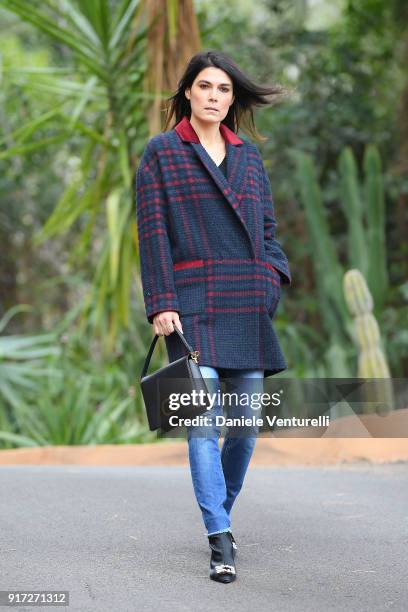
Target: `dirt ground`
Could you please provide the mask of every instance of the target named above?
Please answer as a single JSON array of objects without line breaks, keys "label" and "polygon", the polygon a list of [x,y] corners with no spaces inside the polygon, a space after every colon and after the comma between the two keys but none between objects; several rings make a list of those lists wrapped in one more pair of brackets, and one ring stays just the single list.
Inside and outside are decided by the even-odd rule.
[{"label": "dirt ground", "polygon": [[[260,466],[321,465],[367,461],[371,463],[380,463],[408,461],[408,409],[394,411],[386,416],[368,415],[358,417],[352,416],[336,420],[327,428],[305,428],[294,430],[286,430],[282,433],[258,438],[251,465]],[[62,446],[54,446],[5,450],[0,451],[0,465],[24,464],[31,465],[57,465],[66,464],[89,465],[173,465],[188,466],[187,444],[185,440],[173,439],[154,443],[132,445]],[[301,430],[302,437],[298,437]]]}]

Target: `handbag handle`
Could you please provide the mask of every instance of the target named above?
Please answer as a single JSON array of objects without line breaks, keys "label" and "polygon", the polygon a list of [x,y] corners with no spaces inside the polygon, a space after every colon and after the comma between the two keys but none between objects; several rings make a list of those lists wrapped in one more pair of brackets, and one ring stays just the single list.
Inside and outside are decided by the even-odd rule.
[{"label": "handbag handle", "polygon": [[[190,354],[193,360],[198,364],[198,359],[199,351],[194,351],[191,345],[187,341],[184,336],[178,328],[174,324],[174,330],[178,335],[178,336],[185,346]],[[153,351],[155,347],[157,341],[160,336],[156,334],[153,339],[145,361],[141,375],[141,379],[144,377],[148,369]]]}]

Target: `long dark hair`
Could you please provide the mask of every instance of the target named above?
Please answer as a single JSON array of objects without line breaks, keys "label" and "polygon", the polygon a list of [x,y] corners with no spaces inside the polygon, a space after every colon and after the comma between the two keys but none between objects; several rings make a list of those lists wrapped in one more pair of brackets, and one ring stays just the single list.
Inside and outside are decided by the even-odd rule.
[{"label": "long dark hair", "polygon": [[207,67],[218,67],[227,73],[231,79],[233,84],[234,101],[222,123],[236,133],[240,127],[256,140],[261,141],[267,140],[257,130],[254,122],[253,107],[273,104],[276,99],[287,93],[285,88],[276,84],[272,85],[261,86],[254,83],[245,75],[234,61],[226,53],[211,50],[198,53],[192,57],[187,66],[183,75],[178,83],[178,88],[175,94],[167,99],[165,126],[164,131],[168,129],[171,121],[174,116],[174,123],[171,129],[185,116],[191,118],[191,109],[190,102],[185,96],[185,89],[191,87],[198,74]]}]

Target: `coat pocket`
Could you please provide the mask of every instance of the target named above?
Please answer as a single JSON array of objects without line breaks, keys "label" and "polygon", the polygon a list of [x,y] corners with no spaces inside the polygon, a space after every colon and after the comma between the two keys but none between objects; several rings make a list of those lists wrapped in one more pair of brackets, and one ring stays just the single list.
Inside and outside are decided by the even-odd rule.
[{"label": "coat pocket", "polygon": [[196,260],[186,260],[174,263],[173,268],[175,286],[180,308],[180,315],[195,314],[205,312],[205,269],[203,260],[198,259]]},{"label": "coat pocket", "polygon": [[274,267],[269,264],[268,263],[266,267],[267,273],[266,282],[267,310],[270,317],[273,317],[278,307],[281,296],[281,278],[279,273]]}]

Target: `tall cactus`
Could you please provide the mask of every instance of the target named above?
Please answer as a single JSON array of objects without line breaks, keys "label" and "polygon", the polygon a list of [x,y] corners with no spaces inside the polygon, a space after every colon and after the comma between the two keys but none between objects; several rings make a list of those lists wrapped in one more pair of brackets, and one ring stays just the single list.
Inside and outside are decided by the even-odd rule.
[{"label": "tall cactus", "polygon": [[377,313],[383,308],[388,286],[388,280],[386,256],[385,211],[385,203],[383,181],[381,171],[381,160],[376,146],[369,145],[366,149],[364,159],[366,215],[368,233],[368,245],[369,263],[367,281],[374,298],[375,309]]},{"label": "tall cactus", "polygon": [[[390,379],[390,371],[385,357],[381,347],[381,341],[378,323],[372,313],[373,305],[373,299],[363,275],[356,268],[344,273],[343,286],[346,303],[354,320],[355,340],[359,350],[357,377],[371,379],[375,378],[384,379]],[[380,401],[389,408],[393,406],[392,384],[383,380],[374,401]],[[369,393],[370,399],[373,400],[373,394]]]},{"label": "tall cactus", "polygon": [[339,167],[341,186],[341,202],[348,223],[349,267],[359,269],[366,279],[374,300],[374,309],[378,314],[383,307],[388,284],[386,261],[385,217],[384,192],[380,158],[377,148],[373,145],[368,145],[365,150],[364,159],[364,183],[361,191],[358,183],[356,163],[352,151],[349,147],[345,147],[339,158]]},{"label": "tall cactus", "polygon": [[358,180],[357,168],[354,156],[350,147],[345,147],[342,152],[339,158],[340,189],[341,193],[341,201],[348,223],[348,258],[350,267],[359,269],[366,278],[368,271],[367,237],[365,233],[363,222],[363,207]]}]

